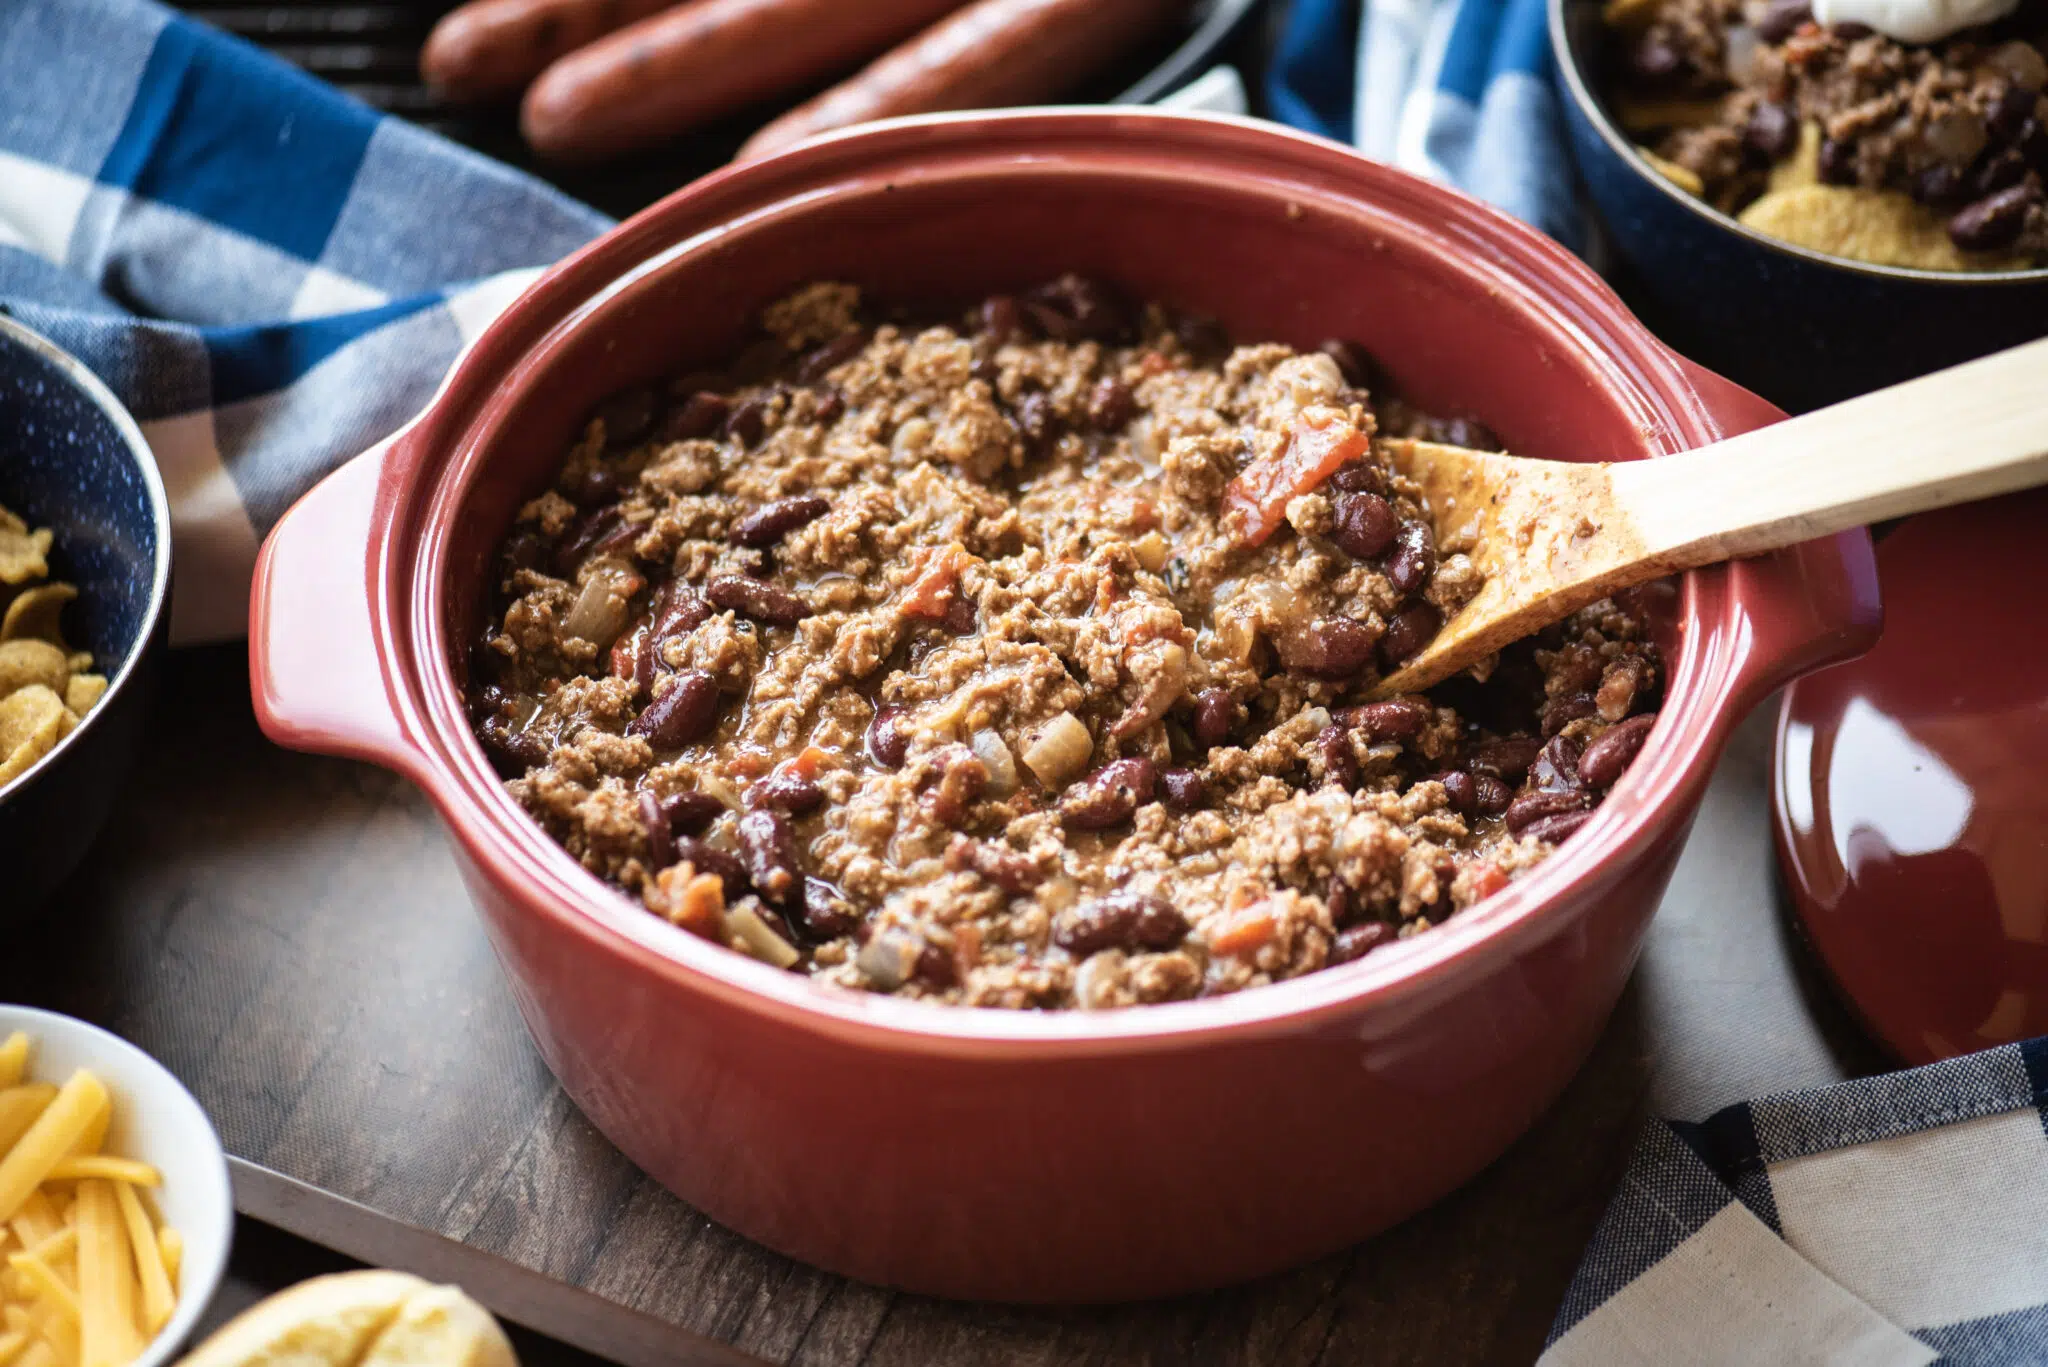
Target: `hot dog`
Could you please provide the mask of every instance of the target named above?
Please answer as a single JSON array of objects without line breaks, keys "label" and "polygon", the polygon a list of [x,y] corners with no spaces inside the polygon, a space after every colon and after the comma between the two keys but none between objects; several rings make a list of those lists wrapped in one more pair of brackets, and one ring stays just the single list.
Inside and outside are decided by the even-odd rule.
[{"label": "hot dog", "polygon": [[446,14],[430,33],[419,59],[422,78],[439,93],[456,100],[483,99],[518,92],[553,61],[618,28],[669,7],[675,0],[472,0]]},{"label": "hot dog", "polygon": [[628,26],[554,62],[528,90],[522,109],[522,130],[536,151],[559,158],[598,158],[655,142],[788,88],[803,85],[859,61],[958,7],[960,0],[693,0]]},{"label": "hot dog", "polygon": [[1057,97],[1160,28],[1184,6],[1184,0],[978,0],[885,55],[853,77],[771,122],[743,145],[738,159],[760,156],[832,128],[901,114],[1034,103]]}]

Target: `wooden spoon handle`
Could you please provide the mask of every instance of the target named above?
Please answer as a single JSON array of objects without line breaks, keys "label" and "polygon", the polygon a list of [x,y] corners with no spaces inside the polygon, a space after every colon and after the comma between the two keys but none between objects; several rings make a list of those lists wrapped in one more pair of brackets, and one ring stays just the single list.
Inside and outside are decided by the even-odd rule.
[{"label": "wooden spoon handle", "polygon": [[2044,339],[1683,454],[1611,467],[1611,493],[1641,535],[1647,555],[1681,569],[1775,549],[1872,522],[2048,483],[2048,339]]}]

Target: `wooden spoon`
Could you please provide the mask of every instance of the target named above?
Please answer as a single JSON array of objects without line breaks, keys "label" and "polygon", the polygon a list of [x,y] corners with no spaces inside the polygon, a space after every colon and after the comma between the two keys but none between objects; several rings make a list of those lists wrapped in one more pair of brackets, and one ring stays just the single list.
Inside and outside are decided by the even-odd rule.
[{"label": "wooden spoon", "polygon": [[1393,465],[1422,486],[1439,546],[1466,548],[1487,582],[1423,650],[1378,684],[1374,697],[1420,691],[1609,593],[1677,571],[1780,548],[1872,522],[2048,483],[2048,338],[1684,453],[1648,460],[1608,463],[1542,461],[1397,438],[1384,443]]}]

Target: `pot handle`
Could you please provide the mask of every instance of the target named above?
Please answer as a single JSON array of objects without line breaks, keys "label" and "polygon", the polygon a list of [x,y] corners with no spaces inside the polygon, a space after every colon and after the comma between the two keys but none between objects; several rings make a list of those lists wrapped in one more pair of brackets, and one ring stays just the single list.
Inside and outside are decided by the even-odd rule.
[{"label": "pot handle", "polygon": [[[1797,676],[1859,656],[1876,644],[1883,617],[1873,545],[1867,529],[1856,529],[1730,564],[1727,571],[1741,589],[1736,599],[1746,630],[1737,634],[1736,649],[1742,652],[1735,677],[1739,716]],[[1679,363],[1724,433],[1732,435],[1782,421],[1787,414],[1765,400],[1680,356]]]},{"label": "pot handle", "polygon": [[251,691],[259,725],[270,739],[288,748],[369,761],[418,779],[419,753],[403,725],[382,665],[386,649],[378,603],[381,587],[372,562],[388,517],[388,507],[380,496],[399,433],[345,463],[298,500],[271,530],[258,556],[252,588],[250,626]]}]

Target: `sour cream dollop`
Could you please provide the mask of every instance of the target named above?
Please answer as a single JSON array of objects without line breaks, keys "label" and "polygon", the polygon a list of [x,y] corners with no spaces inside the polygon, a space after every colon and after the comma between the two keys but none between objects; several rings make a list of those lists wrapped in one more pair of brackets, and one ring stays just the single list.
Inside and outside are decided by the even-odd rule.
[{"label": "sour cream dollop", "polygon": [[2020,0],[1812,0],[1813,17],[1824,26],[1857,21],[1900,42],[1930,44],[1964,29],[1987,24],[2014,12]]}]

